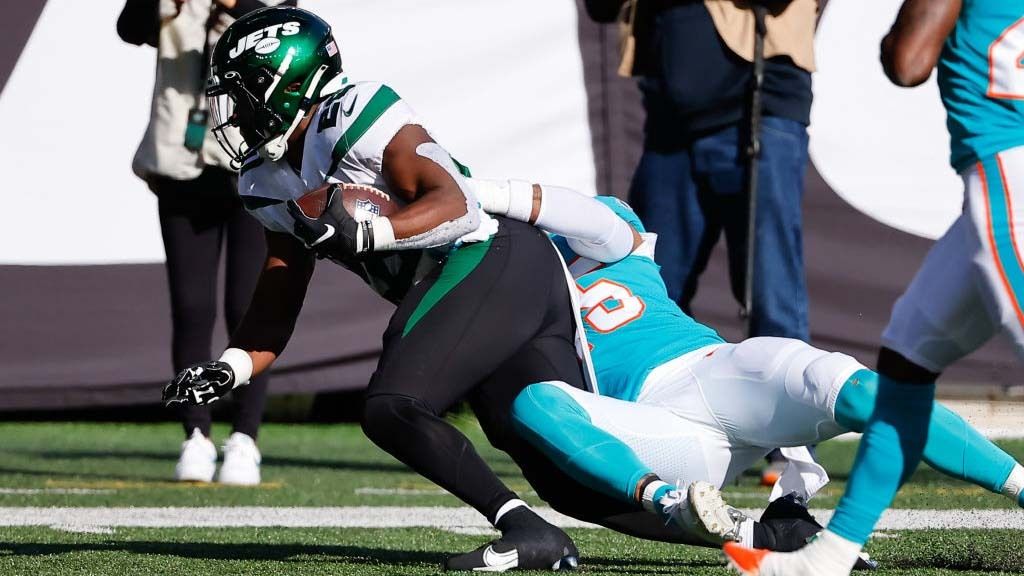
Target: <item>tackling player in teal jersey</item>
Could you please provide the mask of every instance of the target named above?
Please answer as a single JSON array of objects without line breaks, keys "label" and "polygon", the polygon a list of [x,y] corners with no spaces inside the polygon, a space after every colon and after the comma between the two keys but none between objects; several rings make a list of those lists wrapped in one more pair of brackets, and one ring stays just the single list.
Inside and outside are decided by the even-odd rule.
[{"label": "tackling player in teal jersey", "polygon": [[[888,77],[899,86],[915,86],[927,80],[935,66],[951,139],[951,163],[965,181],[965,200],[962,214],[932,248],[908,289],[895,304],[878,358],[879,382],[878,400],[861,443],[847,489],[824,535],[794,554],[753,554],[727,545],[725,554],[746,574],[801,576],[846,576],[880,516],[932,444],[934,415],[934,382],[944,369],[983,344],[1004,329],[1020,353],[1024,351],[1024,273],[1019,224],[1024,224],[1024,36],[1024,0],[907,0],[882,45],[882,63]],[[1024,475],[1017,467],[1003,483],[1003,490],[1020,501]]]},{"label": "tackling player in teal jersey", "polygon": [[[654,238],[646,234],[637,216],[623,202],[599,197],[643,237],[628,257],[606,265],[577,255],[564,237],[553,238],[581,291],[579,304],[599,394],[591,394],[557,382],[538,383],[525,389],[513,403],[513,419],[520,433],[564,471],[599,492],[632,503],[673,521],[694,543],[738,540],[741,545],[793,550],[820,528],[810,517],[790,514],[783,525],[754,523],[726,506],[717,491],[774,447],[795,448],[791,464],[773,495],[777,497],[795,491],[800,499],[811,497],[828,479],[801,446],[829,439],[845,431],[862,431],[876,402],[879,376],[845,354],[824,352],[796,339],[761,337],[734,344],[726,343],[712,329],[685,315],[669,297],[653,258]],[[937,403],[931,411],[930,434],[924,455],[934,468],[997,493],[1006,490],[1008,478],[1024,473],[1024,468],[948,409]],[[666,480],[690,489],[676,490]]]},{"label": "tackling player in teal jersey", "polygon": [[[580,291],[580,305],[601,394],[629,401],[636,400],[651,368],[696,349],[725,342],[714,330],[691,319],[671,300],[658,297],[666,289],[657,265],[653,263],[653,240],[646,239],[634,254],[612,265],[607,265],[580,256],[573,251],[564,237],[555,237],[553,241],[567,263]],[[608,197],[598,197],[639,233],[645,230],[637,215],[621,201]],[[635,370],[635,366],[647,366],[647,370]]]}]

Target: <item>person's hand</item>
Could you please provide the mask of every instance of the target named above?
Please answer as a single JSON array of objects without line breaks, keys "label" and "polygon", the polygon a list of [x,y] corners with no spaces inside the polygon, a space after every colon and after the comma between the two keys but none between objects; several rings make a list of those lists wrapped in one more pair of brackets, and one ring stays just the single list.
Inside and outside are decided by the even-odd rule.
[{"label": "person's hand", "polygon": [[206,405],[216,401],[225,395],[235,387],[236,378],[233,369],[226,362],[218,361],[210,361],[186,368],[177,374],[164,388],[162,398],[166,406],[177,404]]},{"label": "person's hand", "polygon": [[359,242],[359,233],[360,224],[344,208],[338,185],[331,189],[324,212],[317,218],[312,218],[306,215],[294,200],[288,200],[286,206],[294,221],[294,235],[315,252],[318,258],[329,258],[341,260],[349,260],[366,249]]}]

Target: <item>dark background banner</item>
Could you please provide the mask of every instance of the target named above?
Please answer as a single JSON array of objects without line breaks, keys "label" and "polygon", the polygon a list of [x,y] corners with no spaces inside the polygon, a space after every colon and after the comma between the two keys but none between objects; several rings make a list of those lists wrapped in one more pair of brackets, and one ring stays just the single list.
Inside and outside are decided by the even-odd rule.
[{"label": "dark background banner", "polygon": [[[155,403],[163,382],[170,376],[169,307],[163,265],[157,264],[89,266],[0,266],[0,410],[49,409]],[[891,229],[854,210],[830,190],[813,169],[808,172],[804,203],[806,255],[813,343],[824,348],[845,351],[872,366],[877,343],[892,305],[917,268],[931,242]],[[365,386],[380,350],[380,336],[392,308],[353,276],[335,266],[320,265],[317,271],[295,336],[273,379],[272,393],[353,389]],[[617,51],[615,29],[591,24],[581,11],[579,32],[599,193],[624,196],[640,150],[643,115],[634,81],[616,77]],[[999,339],[950,369],[945,384],[970,384],[979,394],[1014,386],[1015,357],[1007,342]],[[742,325],[728,287],[723,251],[719,251],[706,272],[695,308],[696,315],[730,339],[742,338]],[[0,88],[6,82],[45,0],[16,2],[8,11],[0,41]],[[223,326],[214,345],[225,342]]]}]

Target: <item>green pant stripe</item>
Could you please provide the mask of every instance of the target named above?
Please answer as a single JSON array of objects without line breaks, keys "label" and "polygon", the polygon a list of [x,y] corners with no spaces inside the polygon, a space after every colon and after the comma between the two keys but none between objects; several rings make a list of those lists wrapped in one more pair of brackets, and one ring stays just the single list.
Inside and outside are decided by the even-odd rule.
[{"label": "green pant stripe", "polygon": [[406,336],[425,315],[448,293],[471,273],[480,263],[488,252],[492,240],[488,239],[487,241],[463,245],[450,255],[439,277],[419,302],[409,318],[404,328],[402,336]]},{"label": "green pant stripe", "polygon": [[357,142],[382,115],[394,104],[400,100],[398,96],[389,86],[381,86],[370,99],[352,123],[341,136],[335,146],[332,155],[333,160],[328,175],[333,174],[337,171],[339,164]]}]

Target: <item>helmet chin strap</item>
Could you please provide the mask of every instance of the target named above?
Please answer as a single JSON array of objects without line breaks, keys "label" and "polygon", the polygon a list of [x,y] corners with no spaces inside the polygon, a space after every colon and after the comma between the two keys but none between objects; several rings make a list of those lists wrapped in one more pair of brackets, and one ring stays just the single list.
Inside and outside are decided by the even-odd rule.
[{"label": "helmet chin strap", "polygon": [[[305,107],[301,107],[286,131],[281,135],[272,139],[259,148],[259,152],[260,156],[267,160],[276,161],[283,158],[288,149],[288,141],[292,134],[307,115],[311,105],[306,105]],[[327,69],[327,65],[321,65],[315,73],[305,94],[303,100],[307,102],[311,99],[320,80],[324,73]]]}]

